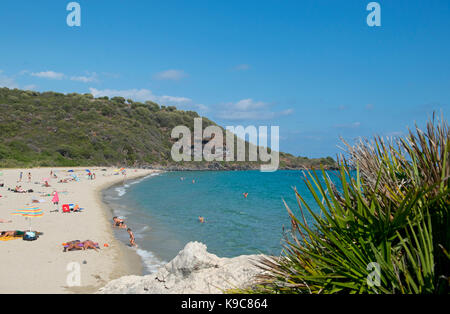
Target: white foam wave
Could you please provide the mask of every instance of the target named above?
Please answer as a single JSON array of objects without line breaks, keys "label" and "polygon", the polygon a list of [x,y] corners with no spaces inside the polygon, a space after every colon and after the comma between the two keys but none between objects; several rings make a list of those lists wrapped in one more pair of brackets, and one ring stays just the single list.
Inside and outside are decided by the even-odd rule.
[{"label": "white foam wave", "polygon": [[114,209],[113,212],[115,216],[120,217],[124,217],[120,219],[126,219],[127,215],[127,214],[131,213],[129,211],[122,209]]},{"label": "white foam wave", "polygon": [[115,189],[115,190],[117,193],[119,197],[121,197],[126,194],[126,188],[122,187],[118,187],[116,188]]},{"label": "white foam wave", "polygon": [[140,256],[147,271],[150,274],[156,273],[158,270],[166,264],[166,262],[159,260],[152,252],[144,250],[145,249],[136,249],[137,254]]},{"label": "white foam wave", "polygon": [[117,193],[118,197],[121,197],[126,194],[128,188],[132,185],[137,184],[147,179],[148,178],[159,175],[161,173],[153,173],[151,174],[146,176],[142,178],[129,182],[126,184],[122,186],[114,188]]}]

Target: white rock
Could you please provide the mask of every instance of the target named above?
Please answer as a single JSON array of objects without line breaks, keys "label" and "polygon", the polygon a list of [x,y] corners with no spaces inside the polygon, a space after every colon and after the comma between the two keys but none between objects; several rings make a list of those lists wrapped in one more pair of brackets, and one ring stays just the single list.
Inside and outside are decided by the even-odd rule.
[{"label": "white rock", "polygon": [[262,271],[254,265],[262,255],[245,255],[232,258],[220,258],[213,254],[207,252],[207,246],[198,242],[190,242],[185,247],[175,258],[163,267],[159,269],[157,273],[145,276],[126,276],[110,282],[97,292],[105,294],[112,293],[118,294],[122,293],[143,294],[141,293],[157,294],[169,294],[173,293],[177,294],[190,293],[194,294],[217,293],[222,293],[227,289],[248,287],[255,282],[255,276]]}]

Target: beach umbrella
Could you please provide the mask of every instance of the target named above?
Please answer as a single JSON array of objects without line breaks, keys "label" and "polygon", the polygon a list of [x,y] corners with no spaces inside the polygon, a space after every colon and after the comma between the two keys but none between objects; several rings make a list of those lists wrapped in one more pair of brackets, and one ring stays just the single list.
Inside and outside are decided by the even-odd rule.
[{"label": "beach umbrella", "polygon": [[29,229],[31,232],[31,218],[34,218],[43,216],[43,210],[38,207],[34,207],[30,206],[23,209],[20,209],[13,212],[12,215],[19,215],[24,217],[29,220]]}]

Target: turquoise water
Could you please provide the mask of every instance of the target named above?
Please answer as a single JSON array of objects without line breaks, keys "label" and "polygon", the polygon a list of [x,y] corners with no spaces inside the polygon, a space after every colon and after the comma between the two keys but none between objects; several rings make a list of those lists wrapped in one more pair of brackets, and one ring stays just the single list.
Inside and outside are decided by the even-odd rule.
[{"label": "turquoise water", "polygon": [[[143,258],[146,266],[146,272],[152,272],[160,265],[172,259],[189,241],[198,241],[207,245],[208,251],[222,257],[232,257],[244,254],[256,254],[261,253],[279,255],[281,251],[283,235],[283,226],[290,229],[290,221],[282,200],[283,198],[291,209],[297,211],[298,207],[293,189],[294,185],[310,203],[314,203],[302,180],[303,175],[301,171],[278,171],[274,173],[264,173],[257,171],[229,171],[225,172],[169,172],[127,183],[123,186],[117,186],[105,192],[105,199],[117,215],[126,217],[128,227],[132,228],[136,236],[136,241],[139,246],[138,252]],[[122,230],[116,233],[123,241],[127,241],[127,233]],[[198,216],[205,216],[206,224],[199,223]],[[244,199],[243,192],[248,192],[248,197]]]}]

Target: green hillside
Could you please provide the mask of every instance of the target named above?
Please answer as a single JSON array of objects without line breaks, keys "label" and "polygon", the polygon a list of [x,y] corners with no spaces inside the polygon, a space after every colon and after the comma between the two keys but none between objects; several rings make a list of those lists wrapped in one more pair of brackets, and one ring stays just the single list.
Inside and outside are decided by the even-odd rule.
[{"label": "green hillside", "polygon": [[[53,92],[45,92],[25,91],[16,89],[0,88],[0,167],[72,166],[106,165],[123,166],[180,166],[189,168],[210,167],[211,163],[174,163],[169,156],[174,141],[170,136],[172,128],[178,125],[186,125],[193,131],[194,119],[199,116],[196,112],[178,110],[172,106],[165,107],[150,101],[142,103],[118,97],[109,98],[105,97],[95,98],[90,94],[65,94]],[[280,153],[280,166],[285,168],[318,167],[320,163],[327,167],[334,167],[333,158],[311,159]],[[256,163],[223,163],[213,163],[221,169],[257,167]],[[203,128],[215,123],[203,117]]]}]

